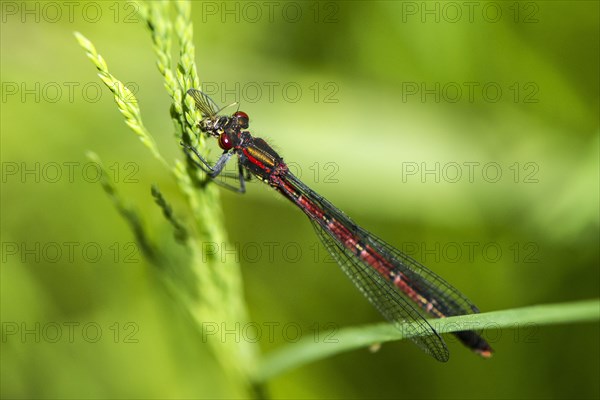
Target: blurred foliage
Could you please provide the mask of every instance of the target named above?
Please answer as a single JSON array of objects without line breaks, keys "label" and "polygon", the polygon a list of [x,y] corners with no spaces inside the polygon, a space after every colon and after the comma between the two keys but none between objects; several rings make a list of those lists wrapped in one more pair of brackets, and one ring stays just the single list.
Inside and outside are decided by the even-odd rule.
[{"label": "blurred foliage", "polygon": [[[199,79],[220,105],[238,101],[250,116],[253,132],[269,140],[305,181],[371,231],[422,261],[466,293],[484,311],[599,297],[599,42],[598,1],[473,2],[473,9],[461,2],[193,2],[193,18]],[[177,189],[171,177],[125,127],[108,89],[103,87],[72,35],[76,29],[93,41],[118,77],[135,93],[145,123],[166,161],[182,157],[170,116],[171,100],[158,73],[150,34],[135,15],[138,3],[5,2],[1,3],[2,148],[1,393],[3,398],[196,398],[233,396],[229,381],[207,346],[207,341],[170,300],[133,244],[132,234],[103,192],[85,155],[88,149],[99,154],[121,194],[134,203],[148,226],[163,226],[150,234],[171,255],[181,251],[149,190],[156,183],[168,200]],[[449,338],[451,364],[438,364],[408,342],[385,344],[379,352],[354,351],[297,369],[273,380],[268,387],[273,397],[468,398],[599,398],[598,324],[545,327],[523,326],[486,332],[497,353],[490,361],[479,360]],[[322,343],[325,330],[382,320],[326,255],[305,217],[262,184],[251,184],[245,197],[222,192],[225,221],[231,245],[209,244],[226,262],[239,257],[251,321],[236,337],[236,327],[206,320],[206,327],[225,340],[252,341],[258,326],[260,347],[266,351],[295,340],[297,331]],[[185,203],[171,202],[176,217],[185,213]]]}]

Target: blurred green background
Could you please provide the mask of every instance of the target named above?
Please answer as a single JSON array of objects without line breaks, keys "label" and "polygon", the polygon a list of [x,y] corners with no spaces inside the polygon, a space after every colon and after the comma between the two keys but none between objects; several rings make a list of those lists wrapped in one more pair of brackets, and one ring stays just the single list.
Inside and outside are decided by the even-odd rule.
[{"label": "blurred green background", "polygon": [[[599,297],[599,49],[598,2],[382,2],[354,1],[350,2],[193,2],[194,32],[200,78],[219,105],[238,101],[250,117],[254,134],[268,139],[307,183],[371,231],[420,260],[457,286],[484,311]],[[88,37],[106,59],[112,73],[133,88],[147,125],[167,159],[182,158],[168,113],[169,105],[146,27],[133,16],[138,5],[118,2],[2,2],[1,48],[2,240],[1,301],[2,322],[1,389],[2,398],[186,398],[229,397],[232,393],[205,340],[157,283],[152,269],[134,249],[133,236],[95,180],[95,169],[84,156],[88,149],[99,153],[122,193],[143,214],[156,240],[172,243],[171,232],[149,194],[152,182],[169,192],[176,185],[125,125],[110,95],[72,35],[76,29]],[[523,326],[486,333],[497,353],[491,360],[480,360],[449,337],[450,364],[437,363],[409,342],[386,343],[379,352],[353,351],[294,370],[272,380],[267,389],[276,398],[599,398],[599,364],[598,323],[557,326]],[[326,255],[305,216],[263,184],[253,183],[244,197],[221,191],[231,249],[238,248],[251,322],[263,329],[260,347],[266,351],[331,326],[345,327],[383,320]],[[236,258],[235,252],[223,251],[223,257]]]}]

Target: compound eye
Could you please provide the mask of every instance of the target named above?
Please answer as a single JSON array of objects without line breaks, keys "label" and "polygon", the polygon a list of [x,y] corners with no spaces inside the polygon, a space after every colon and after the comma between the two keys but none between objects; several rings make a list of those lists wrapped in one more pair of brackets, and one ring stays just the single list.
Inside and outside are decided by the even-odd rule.
[{"label": "compound eye", "polygon": [[249,117],[245,112],[241,111],[238,111],[232,115],[234,116],[232,117],[236,118],[239,125],[241,127],[244,129],[248,128],[249,124]]},{"label": "compound eye", "polygon": [[233,146],[233,144],[230,138],[227,133],[223,132],[224,133],[221,133],[218,139],[218,143],[220,148],[226,151],[231,149]]}]

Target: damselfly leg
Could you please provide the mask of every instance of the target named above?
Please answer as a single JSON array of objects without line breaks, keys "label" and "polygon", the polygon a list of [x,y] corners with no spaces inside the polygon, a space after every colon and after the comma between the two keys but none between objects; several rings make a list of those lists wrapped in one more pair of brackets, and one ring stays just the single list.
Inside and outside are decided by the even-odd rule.
[{"label": "damselfly leg", "polygon": [[[213,166],[201,155],[197,149],[182,142],[181,143],[184,150],[190,160],[200,169],[206,173],[208,179],[214,182],[220,186],[235,192],[242,194],[246,192],[245,182],[251,180],[251,175],[249,171],[244,169],[238,161],[238,173],[234,174],[223,171],[227,163],[234,153],[224,152]],[[240,186],[238,187],[217,179],[219,177],[226,178],[238,181]]]}]

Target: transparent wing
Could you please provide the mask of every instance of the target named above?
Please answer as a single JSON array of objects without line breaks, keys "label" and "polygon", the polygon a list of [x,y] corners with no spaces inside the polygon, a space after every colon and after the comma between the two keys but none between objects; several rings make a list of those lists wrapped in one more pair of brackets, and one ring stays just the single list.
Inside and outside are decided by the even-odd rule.
[{"label": "transparent wing", "polygon": [[442,278],[409,256],[380,239],[376,236],[355,224],[349,217],[324,198],[313,191],[291,174],[288,174],[288,179],[296,188],[300,192],[312,200],[328,215],[334,218],[354,234],[358,240],[370,246],[383,256],[393,265],[395,269],[403,274],[409,279],[411,287],[435,303],[437,309],[447,317],[451,316],[478,313],[478,308],[465,296],[457,289]]},{"label": "transparent wing", "polygon": [[394,285],[391,281],[384,278],[373,268],[366,264],[351,251],[336,240],[325,230],[321,226],[317,221],[311,220],[313,226],[325,246],[343,270],[363,294],[382,315],[399,330],[407,334],[411,340],[421,347],[424,351],[443,363],[449,359],[449,352],[443,340],[431,326]]},{"label": "transparent wing", "polygon": [[207,95],[203,92],[197,89],[190,89],[186,92],[195,99],[196,108],[202,113],[203,117],[212,117],[216,116],[219,109],[215,102]]},{"label": "transparent wing", "polygon": [[446,316],[462,315],[479,313],[479,309],[462,293],[439,276],[409,256],[380,239],[362,228],[358,227],[359,232],[359,236],[380,252],[386,255],[388,259],[393,260],[393,264],[412,282],[411,286],[421,293],[427,293],[431,298],[435,299],[436,308]]},{"label": "transparent wing", "polygon": [[[370,301],[385,317],[398,327],[403,321],[411,322],[417,326],[416,333],[425,337],[412,339],[434,357],[441,360],[447,359],[447,352],[444,342],[422,316],[427,314],[437,318],[478,313],[478,308],[456,288],[415,260],[354,223],[351,219],[324,198],[313,191],[289,172],[286,176],[286,182],[290,185],[284,190],[307,214],[325,245],[344,270]],[[401,281],[409,291],[402,290],[389,279],[355,253],[356,249],[351,250],[329,229],[327,221],[333,220],[344,226],[344,230],[351,233],[352,241],[372,250],[372,253],[380,255],[388,265],[387,269],[395,275],[401,277]],[[466,346],[486,357],[491,356],[492,349],[477,331],[463,331],[454,333]],[[320,212],[327,218],[317,217]],[[413,297],[418,296],[418,303]],[[310,207],[316,207],[311,212]]]}]

